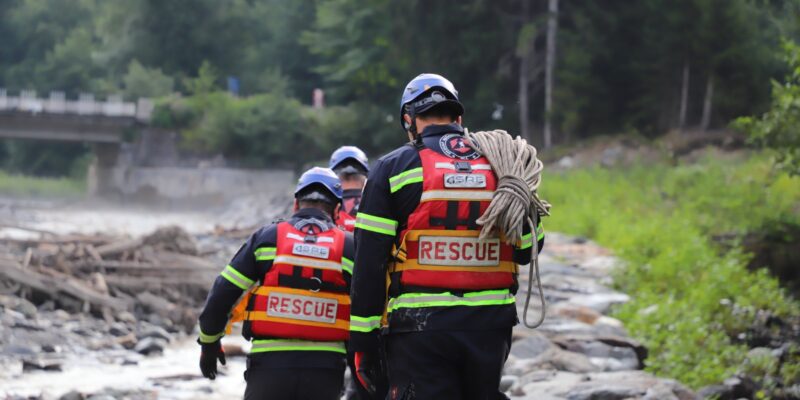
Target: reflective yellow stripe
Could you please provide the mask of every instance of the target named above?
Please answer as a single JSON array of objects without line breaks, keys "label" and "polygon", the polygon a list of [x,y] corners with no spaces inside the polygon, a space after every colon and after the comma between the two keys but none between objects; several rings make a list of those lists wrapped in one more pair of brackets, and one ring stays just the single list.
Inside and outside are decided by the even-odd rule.
[{"label": "reflective yellow stripe", "polygon": [[494,191],[490,191],[484,190],[480,191],[474,190],[430,190],[422,192],[421,201],[444,200],[481,201],[491,201],[494,193]]},{"label": "reflective yellow stripe", "polygon": [[352,275],[353,271],[353,267],[354,265],[353,261],[345,257],[342,257],[342,269]]},{"label": "reflective yellow stripe", "polygon": [[227,280],[241,289],[246,290],[253,285],[254,281],[248,278],[239,272],[234,268],[230,265],[227,265],[220,275]]},{"label": "reflective yellow stripe", "polygon": [[390,299],[388,305],[388,313],[401,308],[441,307],[458,306],[478,306],[501,305],[514,304],[515,299],[509,290],[490,290],[486,291],[465,293],[463,297],[457,296],[449,292],[432,294],[424,293],[411,293],[400,295],[399,297]]},{"label": "reflective yellow stripe", "polygon": [[273,260],[276,255],[276,247],[262,247],[264,248],[259,248],[255,250],[254,254],[257,261],[262,261]]},{"label": "reflective yellow stripe", "polygon": [[381,323],[382,315],[367,317],[362,317],[351,315],[350,318],[350,331],[362,332],[367,333],[379,328]]},{"label": "reflective yellow stripe", "polygon": [[329,351],[344,354],[346,353],[344,342],[319,342],[299,340],[285,340],[277,339],[275,340],[255,340],[252,342],[251,353],[269,352],[276,351]]},{"label": "reflective yellow stripe", "polygon": [[215,342],[224,336],[224,331],[218,334],[214,335],[205,334],[202,330],[200,330],[199,337],[199,341],[202,343],[213,343]]},{"label": "reflective yellow stripe", "polygon": [[355,226],[357,228],[366,230],[391,236],[395,236],[398,222],[390,219],[375,216],[360,212],[357,215]]},{"label": "reflective yellow stripe", "polygon": [[[532,247],[533,243],[532,238],[533,232],[521,236],[521,244],[519,249],[527,249]],[[537,237],[537,241],[541,240],[545,237],[541,221],[538,225],[535,231],[538,233]]]},{"label": "reflective yellow stripe", "polygon": [[520,240],[521,244],[519,248],[520,249],[528,249],[532,247],[532,233],[528,233],[528,234],[523,235]]},{"label": "reflective yellow stripe", "polygon": [[281,255],[274,258],[274,264],[287,264],[305,267],[323,269],[332,270],[341,272],[342,268],[342,264],[331,261],[315,259],[304,257],[285,255]]},{"label": "reflective yellow stripe", "polygon": [[422,167],[418,167],[406,171],[393,177],[389,178],[390,190],[391,193],[395,193],[401,189],[405,186],[412,183],[418,183],[423,181],[423,172]]}]

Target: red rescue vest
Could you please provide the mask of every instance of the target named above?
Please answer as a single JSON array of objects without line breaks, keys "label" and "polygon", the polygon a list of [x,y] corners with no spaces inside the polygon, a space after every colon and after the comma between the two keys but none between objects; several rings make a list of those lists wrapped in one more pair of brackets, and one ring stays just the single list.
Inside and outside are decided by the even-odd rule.
[{"label": "red rescue vest", "polygon": [[337,225],[342,229],[348,232],[353,232],[355,228],[355,224],[356,218],[351,215],[343,210],[341,210],[338,217],[337,221]]},{"label": "red rescue vest", "polygon": [[513,286],[517,267],[513,260],[513,248],[498,237],[479,240],[480,227],[475,222],[488,208],[497,185],[497,179],[485,157],[469,160],[452,159],[429,149],[422,149],[419,153],[422,162],[423,190],[420,203],[408,219],[407,227],[401,232],[402,243],[396,251],[397,259],[390,272],[400,272],[401,287],[465,290],[505,289]]},{"label": "red rescue vest", "polygon": [[342,269],[342,262],[345,234],[339,229],[332,228],[315,235],[310,235],[297,229],[287,221],[278,225],[276,252],[272,267],[264,275],[261,286],[255,289],[245,319],[249,321],[252,334],[256,337],[271,337],[320,341],[345,341],[349,335],[350,300]]}]

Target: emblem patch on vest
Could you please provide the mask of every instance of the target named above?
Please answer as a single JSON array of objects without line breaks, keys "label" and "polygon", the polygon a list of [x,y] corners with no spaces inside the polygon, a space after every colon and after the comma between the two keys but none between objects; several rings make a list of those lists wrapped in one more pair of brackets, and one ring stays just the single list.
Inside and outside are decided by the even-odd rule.
[{"label": "emblem patch on vest", "polygon": [[458,173],[444,174],[444,188],[487,188],[487,183],[486,176],[480,174]]},{"label": "emblem patch on vest", "polygon": [[269,294],[266,312],[268,316],[333,324],[336,324],[336,319],[338,304],[337,300],[331,299],[275,292]]},{"label": "emblem patch on vest", "polygon": [[330,250],[328,247],[321,246],[304,243],[294,243],[292,250],[292,254],[311,257],[322,259],[328,259]]},{"label": "emblem patch on vest", "polygon": [[451,158],[455,158],[465,160],[474,160],[481,156],[465,143],[467,139],[463,136],[458,134],[445,134],[439,140],[439,145],[442,153]]},{"label": "emblem patch on vest", "polygon": [[424,265],[455,266],[497,266],[500,262],[500,239],[482,239],[467,237],[419,236],[418,263]]}]

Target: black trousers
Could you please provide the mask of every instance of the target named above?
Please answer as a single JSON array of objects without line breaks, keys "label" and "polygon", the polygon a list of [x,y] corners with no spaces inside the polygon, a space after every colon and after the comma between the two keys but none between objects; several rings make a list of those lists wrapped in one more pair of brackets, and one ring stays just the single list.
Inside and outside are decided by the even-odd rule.
[{"label": "black trousers", "polygon": [[348,350],[347,359],[348,367],[351,373],[351,379],[346,390],[346,400],[384,400],[386,397],[388,389],[387,377],[377,382],[373,382],[376,386],[376,394],[370,395],[359,382],[356,373],[354,357],[354,352]]},{"label": "black trousers", "polygon": [[344,376],[342,369],[320,368],[294,368],[272,369],[259,369],[249,370],[245,373],[247,384],[244,397],[245,400],[338,400],[342,389]]},{"label": "black trousers", "polygon": [[502,329],[481,331],[428,331],[392,334],[385,337],[390,387],[387,399],[398,400],[418,399],[489,400],[507,399],[499,390],[499,386],[503,367],[509,353],[511,342],[511,327]]}]

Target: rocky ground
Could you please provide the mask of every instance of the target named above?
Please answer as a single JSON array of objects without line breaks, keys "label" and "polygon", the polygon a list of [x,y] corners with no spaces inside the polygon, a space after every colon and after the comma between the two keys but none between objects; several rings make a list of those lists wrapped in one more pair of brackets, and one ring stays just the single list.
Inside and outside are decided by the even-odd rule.
[{"label": "rocky ground", "polygon": [[[0,295],[0,398],[15,399],[218,399],[239,397],[243,391],[244,356],[246,342],[233,335],[225,339],[229,362],[215,382],[202,379],[197,368],[198,349],[192,333],[186,333],[180,325],[164,319],[164,315],[136,309],[131,312],[99,313],[90,309],[65,311],[58,303],[16,290]],[[513,399],[609,399],[695,399],[696,395],[678,382],[657,378],[642,371],[647,349],[628,336],[621,322],[607,315],[612,307],[628,300],[628,296],[610,289],[609,273],[619,262],[604,249],[588,241],[549,233],[546,248],[541,257],[541,277],[548,305],[545,323],[535,331],[519,326],[514,330],[514,341],[504,374],[502,388]],[[217,258],[235,250],[240,233],[216,229],[216,233],[192,230],[202,253]],[[521,316],[528,270],[523,268],[518,304]],[[538,318],[538,298],[531,298],[530,322]],[[207,227],[216,225],[212,216],[205,220],[191,222]],[[174,223],[175,217],[163,220]]]},{"label": "rocky ground", "polygon": [[[697,395],[674,380],[660,379],[642,371],[647,353],[646,348],[628,336],[622,322],[607,315],[613,306],[628,301],[628,295],[610,289],[610,271],[619,265],[619,261],[606,250],[586,240],[548,233],[545,249],[540,258],[540,274],[547,303],[547,316],[541,327],[533,331],[520,325],[515,328],[511,354],[505,368],[503,382],[508,395],[515,399],[547,400],[552,399],[586,400],[643,399],[694,399]],[[535,321],[539,311],[538,298],[531,298],[530,322]],[[518,297],[519,312],[522,316],[525,292],[521,289]],[[521,286],[527,286],[527,267],[521,271]]]}]

